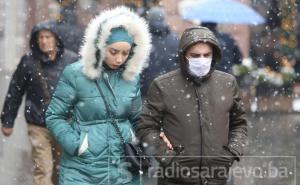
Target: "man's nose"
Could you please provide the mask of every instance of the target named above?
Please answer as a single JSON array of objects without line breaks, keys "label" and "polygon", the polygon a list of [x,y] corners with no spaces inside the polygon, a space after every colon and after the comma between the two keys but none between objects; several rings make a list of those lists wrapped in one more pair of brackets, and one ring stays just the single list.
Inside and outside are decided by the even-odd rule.
[{"label": "man's nose", "polygon": [[48,39],[42,38],[40,40],[41,44],[46,44],[47,40]]}]

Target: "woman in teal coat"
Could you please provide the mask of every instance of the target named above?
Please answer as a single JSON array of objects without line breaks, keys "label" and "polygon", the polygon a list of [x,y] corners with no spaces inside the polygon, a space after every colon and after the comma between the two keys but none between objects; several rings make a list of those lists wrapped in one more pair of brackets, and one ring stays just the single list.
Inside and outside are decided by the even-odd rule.
[{"label": "woman in teal coat", "polygon": [[[121,132],[126,142],[132,142],[135,138],[134,130],[141,110],[141,101],[139,79],[139,75],[146,63],[151,47],[151,39],[146,22],[140,17],[125,7],[118,7],[114,9],[105,11],[90,22],[85,34],[85,41],[81,50],[81,60],[66,67],[54,93],[46,114],[46,122],[47,126],[56,139],[64,149],[64,153],[61,161],[59,185],[95,185],[103,184],[107,185],[118,184],[140,184],[140,175],[129,173],[124,165],[124,151],[120,138],[112,124],[112,120],[109,115],[105,105],[104,99],[106,100]],[[103,97],[97,87],[96,82],[103,93]]]}]

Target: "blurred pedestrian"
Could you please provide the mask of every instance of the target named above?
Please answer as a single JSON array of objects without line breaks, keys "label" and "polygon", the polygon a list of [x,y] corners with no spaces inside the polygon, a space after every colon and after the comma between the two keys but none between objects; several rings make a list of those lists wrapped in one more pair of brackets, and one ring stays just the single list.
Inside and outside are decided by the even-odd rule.
[{"label": "blurred pedestrian", "polygon": [[130,142],[134,141],[135,135],[135,129],[142,106],[141,100],[139,76],[146,61],[150,53],[151,45],[151,38],[146,21],[127,8],[123,7],[118,7],[113,9],[104,11],[91,21],[86,31],[85,40],[81,52],[81,60],[69,66],[65,69],[54,94],[46,114],[46,121],[49,129],[63,148],[64,152],[61,162],[60,177],[60,184],[87,184],[91,185],[106,184],[140,184],[139,174],[129,174],[125,165],[123,142]]},{"label": "blurred pedestrian", "polygon": [[238,46],[235,41],[229,34],[220,32],[217,29],[217,24],[212,22],[204,22],[200,25],[209,28],[215,35],[217,39],[218,39],[220,43],[220,47],[222,51],[222,58],[218,65],[216,67],[217,71],[218,70],[232,74],[233,74],[232,70],[232,66],[236,64],[241,64],[242,60],[242,56]]},{"label": "blurred pedestrian", "polygon": [[76,53],[77,54],[79,53],[80,45],[82,44],[83,38],[83,33],[82,29],[76,22],[58,21],[58,29],[59,33],[64,41],[65,45],[65,48]]},{"label": "blurred pedestrian", "polygon": [[222,185],[226,184],[229,169],[233,162],[243,155],[243,149],[247,135],[247,123],[239,94],[238,86],[234,76],[214,69],[221,58],[221,50],[220,45],[215,35],[208,28],[198,26],[186,29],[181,38],[179,46],[179,56],[181,68],[161,76],[155,79],[149,89],[145,102],[143,111],[141,115],[141,119],[137,127],[137,133],[145,148],[146,152],[150,155],[154,155],[159,162],[162,170],[157,173],[161,175],[158,180],[158,184],[162,185],[173,184],[195,184]]},{"label": "blurred pedestrian", "polygon": [[57,0],[57,1],[60,5],[60,17],[58,21],[58,30],[61,37],[64,42],[64,44],[65,48],[74,52],[77,54],[79,53],[79,50],[83,40],[83,37],[84,33],[78,22],[76,14],[76,6],[78,2],[79,1],[65,1]]},{"label": "blurred pedestrian", "polygon": [[[295,65],[295,69],[297,77],[296,78],[296,82],[300,83],[300,24],[297,24],[297,44],[298,42],[297,47],[295,50],[295,61],[296,59]],[[297,22],[300,22],[300,6],[298,6]]]},{"label": "blurred pedestrian", "polygon": [[142,85],[141,90],[143,98],[144,97],[152,81],[158,76],[179,68],[179,63],[178,58],[177,51],[179,40],[177,36],[170,28],[166,21],[166,14],[163,8],[159,7],[152,7],[148,13],[148,19],[149,23],[150,31],[152,35],[152,50],[150,56],[149,62],[149,66],[143,71],[141,83]]},{"label": "blurred pedestrian", "polygon": [[56,168],[53,164],[53,160],[58,160],[59,151],[59,147],[55,142],[52,136],[45,127],[44,115],[50,100],[52,94],[55,88],[61,73],[65,66],[77,60],[77,55],[70,51],[64,49],[63,41],[57,32],[57,24],[52,21],[45,21],[34,26],[31,33],[30,46],[31,51],[23,56],[12,77],[2,111],[1,115],[2,127],[2,133],[6,136],[10,136],[12,133],[15,120],[24,95],[26,93],[25,108],[25,117],[28,124],[28,132],[32,147],[32,158],[34,162],[34,184],[39,185],[43,184],[48,185],[54,184],[51,179]]}]

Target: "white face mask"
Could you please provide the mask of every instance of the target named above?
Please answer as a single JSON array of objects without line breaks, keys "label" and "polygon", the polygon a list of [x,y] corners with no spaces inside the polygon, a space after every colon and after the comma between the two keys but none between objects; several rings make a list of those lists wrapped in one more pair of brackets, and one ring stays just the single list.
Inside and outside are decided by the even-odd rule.
[{"label": "white face mask", "polygon": [[196,76],[201,77],[202,77],[208,74],[210,70],[212,61],[212,58],[189,58],[188,61],[189,61],[188,66],[191,73]]}]

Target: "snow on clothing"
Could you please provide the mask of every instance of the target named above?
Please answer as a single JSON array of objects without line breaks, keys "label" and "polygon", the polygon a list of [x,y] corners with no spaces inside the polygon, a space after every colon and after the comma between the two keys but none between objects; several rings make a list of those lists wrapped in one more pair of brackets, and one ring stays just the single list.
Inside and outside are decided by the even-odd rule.
[{"label": "snow on clothing", "polygon": [[[21,104],[23,95],[26,94],[25,115],[27,123],[45,127],[44,115],[49,102],[45,96],[42,86],[46,85],[41,83],[42,79],[47,85],[47,92],[51,95],[55,88],[61,74],[66,65],[67,65],[79,59],[76,54],[70,51],[64,49],[63,42],[56,30],[57,26],[53,21],[47,21],[38,24],[33,27],[31,35],[30,44],[31,51],[23,56],[14,73],[11,80],[1,115],[1,119],[3,126],[12,128],[19,108]],[[38,32],[45,29],[50,31],[55,34],[59,42],[58,46],[59,50],[55,61],[51,61],[46,54],[42,53],[38,45],[37,40]],[[36,69],[39,64],[42,68],[41,72]]]},{"label": "snow on clothing", "polygon": [[[124,138],[127,142],[131,142],[133,138],[138,118],[142,108],[139,81],[139,75],[145,63],[151,48],[151,38],[148,31],[148,27],[144,20],[126,8],[121,7],[103,12],[90,23],[86,31],[85,41],[81,53],[82,59],[78,62],[67,67],[62,75],[47,112],[46,118],[48,127],[65,151],[63,155],[61,164],[60,185],[81,184],[139,184],[139,176],[135,174],[132,176],[128,174],[127,170],[122,168],[123,157],[124,155],[123,146],[107,114],[103,98],[106,98],[116,118],[122,134]],[[106,42],[110,35],[111,29],[123,26],[134,39],[134,44],[133,51],[123,67],[116,70],[109,69],[104,63]],[[96,80],[104,93],[105,97],[101,97],[99,92],[95,83]],[[96,49],[94,43],[98,37],[98,43]],[[96,57],[97,50],[101,53]]]},{"label": "snow on clothing", "polygon": [[[235,78],[229,74],[215,70],[215,64],[220,60],[221,56],[220,50],[218,42],[212,33],[207,29],[203,27],[193,27],[184,32],[180,42],[179,50],[179,54],[181,62],[181,70],[177,70],[161,76],[155,79],[148,92],[144,109],[141,115],[141,120],[137,128],[137,133],[140,139],[148,145],[147,152],[151,153],[156,156],[161,166],[168,167],[175,165],[180,168],[172,168],[175,169],[185,169],[181,167],[198,168],[198,175],[200,166],[204,170],[220,167],[224,169],[228,169],[234,160],[243,154],[243,147],[247,134],[247,126],[244,113],[240,99],[238,88]],[[192,76],[188,70],[185,54],[187,48],[200,41],[213,44],[213,62],[211,70],[208,75],[202,78]],[[207,178],[200,178],[194,171],[188,175],[186,168],[182,177],[174,178],[159,178],[159,184],[199,184],[204,183],[221,185],[226,183],[226,178],[213,177]],[[184,151],[178,156],[217,156],[199,158],[187,157],[173,158],[176,154],[173,150],[168,150],[166,145],[159,137],[161,126],[173,146],[184,145]]]}]

